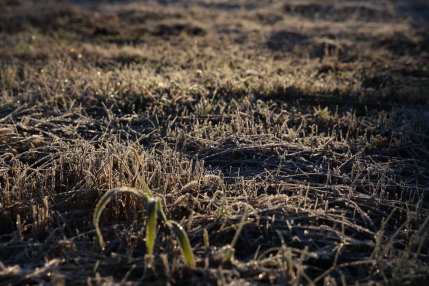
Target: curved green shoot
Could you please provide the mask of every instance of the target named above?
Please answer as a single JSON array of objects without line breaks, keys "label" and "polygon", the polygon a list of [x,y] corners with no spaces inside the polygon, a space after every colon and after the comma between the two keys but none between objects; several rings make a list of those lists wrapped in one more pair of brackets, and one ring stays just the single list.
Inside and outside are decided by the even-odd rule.
[{"label": "curved green shoot", "polygon": [[196,265],[196,263],[194,258],[192,249],[190,244],[189,239],[184,230],[182,226],[181,226],[176,222],[171,220],[166,222],[171,231],[175,234],[178,239],[180,245],[180,249],[185,263],[188,267],[194,268]]},{"label": "curved green shoot", "polygon": [[98,202],[95,208],[95,209],[93,217],[93,222],[99,242],[100,245],[103,251],[105,248],[105,243],[99,226],[99,222],[102,211],[104,210],[106,206],[115,195],[123,193],[131,193],[136,195],[137,197],[145,199],[146,197],[145,193],[140,190],[132,188],[126,187],[120,187],[122,188],[113,189],[106,192]]},{"label": "curved green shoot", "polygon": [[125,193],[131,193],[140,198],[147,200],[147,216],[146,233],[145,237],[146,241],[146,246],[148,253],[149,263],[152,263],[153,256],[156,237],[157,224],[158,214],[164,223],[168,226],[170,230],[178,239],[181,251],[185,264],[189,267],[194,268],[196,265],[192,249],[187,235],[182,226],[174,221],[168,220],[163,210],[160,199],[154,197],[146,184],[145,183],[144,190],[142,190],[126,187],[117,188],[106,192],[98,202],[95,209],[93,217],[93,221],[98,239],[102,250],[105,250],[105,244],[99,225],[100,216],[102,212],[113,197],[118,194]]}]

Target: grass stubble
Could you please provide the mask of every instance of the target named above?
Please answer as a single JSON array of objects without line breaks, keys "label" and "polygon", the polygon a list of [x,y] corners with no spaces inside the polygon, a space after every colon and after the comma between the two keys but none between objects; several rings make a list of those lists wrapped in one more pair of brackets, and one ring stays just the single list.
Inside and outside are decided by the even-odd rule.
[{"label": "grass stubble", "polygon": [[[423,285],[428,283],[428,222],[429,160],[427,94],[429,84],[427,3],[416,1],[323,1],[209,1],[164,4],[152,2],[73,3],[2,1],[0,24],[0,284],[154,284],[242,285],[255,284],[306,285]],[[99,217],[92,214],[102,195],[111,200]],[[105,250],[99,246],[97,235],[103,232]]]}]

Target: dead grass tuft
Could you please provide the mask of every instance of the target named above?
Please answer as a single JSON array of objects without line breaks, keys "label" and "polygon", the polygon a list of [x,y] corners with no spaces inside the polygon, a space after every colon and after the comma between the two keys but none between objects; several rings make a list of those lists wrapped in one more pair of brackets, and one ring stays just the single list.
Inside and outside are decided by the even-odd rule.
[{"label": "dead grass tuft", "polygon": [[[29,1],[6,1],[0,15],[0,280],[7,284],[200,284],[276,284],[289,285],[344,284],[377,284],[424,285],[428,280],[429,157],[427,95],[429,78],[427,21],[422,16],[429,8],[424,3],[415,10],[416,1],[322,1],[198,1],[169,3],[139,2],[44,3]],[[156,242],[145,243],[144,230],[150,222],[154,234],[154,220],[147,220],[145,205],[129,194],[115,195],[99,220],[107,248],[102,252],[97,244],[92,215],[98,199],[109,190],[142,190],[146,181],[171,224],[158,225]],[[179,222],[186,233],[195,256],[195,268],[185,266],[178,243],[169,227],[182,235],[171,221]],[[153,260],[148,268],[148,244]]]}]

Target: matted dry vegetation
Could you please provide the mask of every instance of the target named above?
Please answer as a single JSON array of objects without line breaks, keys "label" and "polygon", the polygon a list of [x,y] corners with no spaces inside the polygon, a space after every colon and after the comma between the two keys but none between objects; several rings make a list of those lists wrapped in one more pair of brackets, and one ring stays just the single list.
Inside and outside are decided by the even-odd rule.
[{"label": "matted dry vegetation", "polygon": [[[120,284],[241,285],[255,284],[304,285],[423,285],[428,283],[429,187],[429,119],[428,106],[429,70],[429,5],[423,1],[188,1],[128,2],[110,1],[38,2],[2,0],[0,6],[0,284]],[[141,188],[142,178],[164,203],[166,215],[186,227],[198,264],[193,270],[184,265],[175,239],[164,225],[159,228],[155,249],[155,269],[145,267],[145,204],[130,195],[117,196],[103,214],[101,224],[107,247],[103,252],[97,242],[92,216],[97,201],[109,188],[124,187]],[[229,245],[247,211],[242,231],[235,246],[235,259],[224,261],[225,246]]]}]

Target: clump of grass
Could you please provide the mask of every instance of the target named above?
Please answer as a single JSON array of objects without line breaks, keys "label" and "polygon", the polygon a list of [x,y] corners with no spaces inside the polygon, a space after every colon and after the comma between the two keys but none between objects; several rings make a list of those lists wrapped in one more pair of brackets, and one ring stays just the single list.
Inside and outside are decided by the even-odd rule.
[{"label": "clump of grass", "polygon": [[[196,266],[194,255],[187,233],[181,225],[175,221],[167,219],[160,198],[154,197],[152,192],[145,182],[141,181],[144,190],[127,187],[121,187],[107,191],[99,200],[95,208],[93,216],[93,223],[95,227],[98,240],[102,250],[105,250],[106,246],[99,224],[102,211],[106,208],[107,204],[117,195],[125,193],[130,193],[145,201],[147,210],[145,242],[147,250],[146,260],[149,268],[153,268],[154,249],[157,231],[157,221],[159,216],[161,220],[177,238],[178,240],[182,256],[185,263],[188,267],[193,268]],[[244,213],[239,223],[233,226],[236,230],[231,243],[225,246],[222,263],[232,263],[234,260],[235,246],[246,222],[248,218],[248,207],[246,206]],[[205,229],[205,244],[208,248],[208,233]],[[213,178],[210,175],[203,178]],[[188,183],[185,187],[189,185]]]},{"label": "clump of grass", "polygon": [[153,196],[149,188],[144,184],[146,192],[142,191],[143,190],[127,187],[123,187],[110,190],[104,194],[98,202],[94,211],[93,220],[100,246],[104,251],[105,247],[105,243],[99,226],[99,222],[102,211],[105,209],[109,201],[118,194],[129,193],[136,195],[137,197],[146,201],[147,210],[146,239],[145,238],[148,255],[149,268],[153,266],[153,258],[155,241],[156,237],[157,221],[158,215],[161,217],[162,221],[178,239],[183,259],[185,263],[188,267],[194,268],[196,265],[193,252],[187,235],[182,226],[176,222],[171,220],[168,220],[163,210],[160,199]]}]

